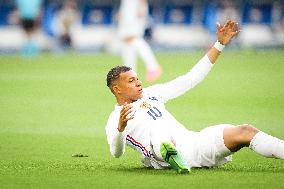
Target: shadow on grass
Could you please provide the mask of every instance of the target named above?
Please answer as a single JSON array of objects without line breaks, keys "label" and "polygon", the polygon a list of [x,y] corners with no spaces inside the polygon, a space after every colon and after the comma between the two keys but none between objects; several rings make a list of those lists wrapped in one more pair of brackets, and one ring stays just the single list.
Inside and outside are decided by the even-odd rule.
[{"label": "shadow on grass", "polygon": [[283,161],[282,165],[277,164],[271,165],[273,164],[256,164],[249,166],[244,166],[242,165],[238,166],[237,164],[231,165],[227,165],[223,167],[215,168],[211,169],[217,172],[238,172],[255,173],[284,173],[284,163]]},{"label": "shadow on grass", "polygon": [[[209,173],[211,172],[218,173],[284,173],[284,161],[281,166],[274,165],[268,164],[264,164],[260,165],[260,164],[255,165],[255,164],[250,166],[246,165],[228,164],[224,166],[218,167],[214,167],[210,168],[206,167],[198,168],[192,168],[192,172],[190,174],[202,174],[207,172]],[[132,173],[152,175],[171,175],[175,174],[175,170],[169,169],[163,169],[159,170],[151,168],[139,167],[135,167],[131,166],[121,165],[122,166],[108,167],[108,170],[118,172],[128,173]]]},{"label": "shadow on grass", "polygon": [[134,167],[128,166],[130,167],[124,166],[118,166],[120,167],[115,166],[117,167],[110,167],[108,168],[110,171],[126,173],[134,173],[138,174],[153,175],[171,175],[175,173],[175,171],[171,169],[159,169],[161,170],[151,168],[141,167]]}]

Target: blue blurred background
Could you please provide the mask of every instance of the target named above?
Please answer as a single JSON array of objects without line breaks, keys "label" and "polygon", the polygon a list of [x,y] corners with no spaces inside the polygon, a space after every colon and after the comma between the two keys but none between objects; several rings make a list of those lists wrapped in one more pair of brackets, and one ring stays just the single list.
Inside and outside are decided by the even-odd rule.
[{"label": "blue blurred background", "polygon": [[[238,21],[242,31],[230,48],[241,48],[245,47],[260,48],[269,48],[284,47],[284,0],[237,0],[233,1],[227,0],[223,1],[215,0],[201,0],[197,1],[189,0],[149,0],[149,13],[148,26],[145,31],[145,37],[154,49],[191,49],[195,50],[207,48],[215,41],[215,25],[217,21],[223,23],[230,18]],[[117,20],[117,14],[120,0],[85,0],[75,1],[71,11],[64,9],[64,5],[65,1],[57,0],[44,0],[41,6],[41,10],[37,20],[38,27],[36,33],[36,39],[42,51],[51,52],[59,52],[69,49],[81,52],[86,52],[105,51],[113,53],[118,53],[120,47],[116,32]],[[0,53],[16,53],[20,52],[25,39],[24,34],[20,25],[19,14],[14,0],[0,0]],[[70,35],[70,39],[62,38],[61,34],[66,22],[68,22]]]}]

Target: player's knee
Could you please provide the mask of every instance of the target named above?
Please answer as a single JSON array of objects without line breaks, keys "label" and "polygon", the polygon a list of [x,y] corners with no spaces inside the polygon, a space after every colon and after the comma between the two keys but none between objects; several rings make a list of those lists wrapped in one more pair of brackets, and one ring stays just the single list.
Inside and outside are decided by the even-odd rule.
[{"label": "player's knee", "polygon": [[230,151],[235,152],[239,150],[244,147],[248,147],[249,146],[252,139],[258,131],[258,130],[251,125],[247,124],[243,124],[235,127],[230,127],[225,130],[224,131],[224,142],[227,147]]},{"label": "player's knee", "polygon": [[238,126],[238,135],[241,142],[246,142],[244,143],[251,141],[251,140],[253,137],[258,131],[256,128],[249,124],[243,124]]}]

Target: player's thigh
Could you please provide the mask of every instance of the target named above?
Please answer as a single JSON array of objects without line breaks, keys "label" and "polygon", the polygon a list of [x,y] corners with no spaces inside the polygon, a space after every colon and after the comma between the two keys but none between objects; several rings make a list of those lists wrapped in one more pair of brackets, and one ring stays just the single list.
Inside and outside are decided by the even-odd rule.
[{"label": "player's thigh", "polygon": [[121,39],[125,39],[126,38],[135,36],[136,37],[142,37],[144,33],[144,27],[139,24],[135,23],[130,24],[126,23],[128,24],[121,24],[118,28],[118,34]]},{"label": "player's thigh", "polygon": [[208,167],[212,166],[216,166],[225,163],[230,160],[226,157],[230,155],[231,155],[231,151],[225,146],[224,137],[223,133],[226,128],[230,128],[235,126],[228,124],[222,124],[220,125],[212,126],[207,128],[200,131],[199,136],[198,151],[198,155],[200,159],[200,164],[203,166],[208,166]]}]

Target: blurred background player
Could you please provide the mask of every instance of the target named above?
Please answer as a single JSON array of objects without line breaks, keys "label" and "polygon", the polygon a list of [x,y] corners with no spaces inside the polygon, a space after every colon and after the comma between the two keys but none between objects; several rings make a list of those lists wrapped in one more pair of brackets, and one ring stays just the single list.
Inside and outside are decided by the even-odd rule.
[{"label": "blurred background player", "polygon": [[146,74],[146,81],[152,82],[156,80],[160,77],[161,73],[161,68],[156,59],[150,47],[147,43],[143,38],[143,35],[145,30],[148,14],[148,4],[147,0],[121,0],[118,19],[118,33],[119,37],[122,41],[122,47],[121,51],[124,65],[131,67],[134,70],[136,70],[137,55],[139,55],[142,59],[145,64],[147,73]]},{"label": "blurred background player", "polygon": [[38,54],[40,49],[34,37],[35,32],[39,24],[40,11],[41,7],[42,0],[16,0],[16,4],[18,11],[20,19],[21,24],[24,30],[26,36],[26,40],[23,47],[22,48],[22,53],[27,56],[30,56]]},{"label": "blurred background player", "polygon": [[72,43],[71,31],[73,26],[79,22],[80,14],[78,9],[77,2],[76,0],[65,0],[62,8],[58,13],[56,20],[56,28],[60,45],[63,49],[68,49],[72,48],[73,44]]}]

